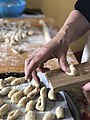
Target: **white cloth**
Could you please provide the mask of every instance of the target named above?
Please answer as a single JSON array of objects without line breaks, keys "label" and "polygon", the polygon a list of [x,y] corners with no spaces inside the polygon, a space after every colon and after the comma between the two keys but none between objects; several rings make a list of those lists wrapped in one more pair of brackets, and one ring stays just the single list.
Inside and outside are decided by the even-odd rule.
[{"label": "white cloth", "polygon": [[90,61],[90,33],[89,31],[88,39],[85,45],[82,56],[81,60],[81,64],[82,63]]}]

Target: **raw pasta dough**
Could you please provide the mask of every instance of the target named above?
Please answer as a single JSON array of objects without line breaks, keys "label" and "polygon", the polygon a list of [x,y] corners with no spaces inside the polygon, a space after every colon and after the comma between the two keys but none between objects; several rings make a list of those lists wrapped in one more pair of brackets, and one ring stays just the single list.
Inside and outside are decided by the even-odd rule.
[{"label": "raw pasta dough", "polygon": [[27,112],[25,116],[25,120],[37,120],[35,119],[36,117],[35,112],[34,111],[30,111],[28,112]]},{"label": "raw pasta dough", "polygon": [[0,89],[1,89],[5,86],[4,81],[3,79],[0,79]]},{"label": "raw pasta dough", "polygon": [[22,113],[20,109],[16,109],[18,110],[14,110],[9,113],[7,119],[5,120],[14,120],[18,118]]},{"label": "raw pasta dough", "polygon": [[55,111],[56,117],[57,119],[61,119],[64,118],[64,108],[63,108],[60,106],[58,106]]},{"label": "raw pasta dough", "polygon": [[48,98],[51,100],[56,100],[56,95],[54,91],[53,90],[49,90],[48,94]]},{"label": "raw pasta dough", "polygon": [[34,100],[30,100],[26,105],[26,111],[34,110],[35,105],[35,101]]},{"label": "raw pasta dough", "polygon": [[0,109],[0,116],[2,116],[6,114],[9,110],[10,109],[10,105],[9,104],[5,104],[1,106]]},{"label": "raw pasta dough", "polygon": [[27,97],[23,97],[19,100],[18,105],[18,106],[23,107],[25,107],[27,102],[28,102],[28,98]]},{"label": "raw pasta dough", "polygon": [[25,78],[23,77],[18,78],[14,79],[11,83],[11,85],[17,85],[21,84],[25,82]]},{"label": "raw pasta dough", "polygon": [[0,91],[0,95],[3,96],[7,95],[11,89],[11,87],[5,87]]},{"label": "raw pasta dough", "polygon": [[47,112],[43,118],[42,120],[54,120],[55,116],[56,115],[50,112]]},{"label": "raw pasta dough", "polygon": [[18,92],[17,92],[14,94],[13,95],[11,98],[11,102],[14,103],[18,103],[22,96],[23,95],[21,91],[20,91]]},{"label": "raw pasta dough", "polygon": [[69,65],[69,68],[71,72],[69,73],[70,72],[66,72],[67,75],[76,76],[77,75],[77,71],[73,64]]}]

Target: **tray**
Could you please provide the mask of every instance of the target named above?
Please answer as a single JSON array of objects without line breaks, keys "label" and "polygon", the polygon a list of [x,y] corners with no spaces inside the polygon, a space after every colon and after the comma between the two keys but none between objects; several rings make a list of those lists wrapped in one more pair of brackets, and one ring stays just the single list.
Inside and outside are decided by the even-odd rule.
[{"label": "tray", "polygon": [[[64,92],[65,96],[65,98],[67,101],[68,106],[74,119],[76,120],[80,120],[80,115],[76,106],[73,101],[70,97],[66,92]],[[9,72],[5,73],[0,73],[0,80],[2,78],[3,79],[10,76],[19,77],[24,77],[25,74],[22,72]],[[41,74],[41,73],[40,72],[40,74]],[[65,118],[65,120],[66,120],[66,119]],[[71,118],[71,120],[72,120],[72,119]]]}]

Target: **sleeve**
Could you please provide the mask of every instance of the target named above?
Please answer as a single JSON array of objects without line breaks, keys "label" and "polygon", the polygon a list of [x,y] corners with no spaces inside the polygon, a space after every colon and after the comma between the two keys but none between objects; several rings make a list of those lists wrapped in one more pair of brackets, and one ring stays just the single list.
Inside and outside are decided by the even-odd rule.
[{"label": "sleeve", "polygon": [[86,18],[89,22],[90,24],[90,0],[78,0],[75,5],[75,9],[81,12]]}]

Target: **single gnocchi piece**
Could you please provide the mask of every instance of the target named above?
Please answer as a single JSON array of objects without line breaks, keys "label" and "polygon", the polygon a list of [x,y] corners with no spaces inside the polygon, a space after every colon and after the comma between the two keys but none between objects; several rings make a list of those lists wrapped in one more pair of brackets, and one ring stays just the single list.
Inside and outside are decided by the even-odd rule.
[{"label": "single gnocchi piece", "polygon": [[14,94],[13,95],[11,98],[11,102],[14,103],[18,103],[21,98],[23,94],[22,91],[18,91],[20,92],[17,92]]},{"label": "single gnocchi piece", "polygon": [[25,116],[25,120],[36,120],[36,115],[34,111],[30,111],[28,112],[27,112]]},{"label": "single gnocchi piece", "polygon": [[5,87],[0,91],[0,95],[3,96],[7,95],[10,91],[11,89],[11,87]]},{"label": "single gnocchi piece", "polygon": [[51,113],[52,112],[47,112],[43,118],[42,120],[54,120],[55,118],[55,114]]},{"label": "single gnocchi piece", "polygon": [[18,110],[14,110],[9,113],[7,119],[5,120],[14,120],[18,118],[22,113],[20,109],[16,109]]},{"label": "single gnocchi piece", "polygon": [[55,111],[55,114],[57,119],[61,119],[64,118],[64,108],[63,108],[60,106],[58,106]]},{"label": "single gnocchi piece", "polygon": [[17,89],[13,89],[9,92],[8,97],[9,98],[11,98],[13,95],[14,94],[20,90]]},{"label": "single gnocchi piece", "polygon": [[33,99],[34,99],[39,92],[41,90],[38,88],[36,88],[30,92],[27,96],[28,98]]},{"label": "single gnocchi piece", "polygon": [[18,48],[12,48],[12,52],[16,54],[22,54],[24,51],[24,49],[20,47],[16,47]]},{"label": "single gnocchi piece", "polygon": [[14,79],[11,83],[11,85],[19,85],[25,82],[25,77],[22,77]]},{"label": "single gnocchi piece", "polygon": [[8,77],[4,79],[6,82],[7,83],[11,83],[16,77],[11,76],[9,77]]},{"label": "single gnocchi piece", "polygon": [[35,101],[34,100],[30,100],[26,105],[26,111],[34,110],[35,105]]},{"label": "single gnocchi piece", "polygon": [[45,107],[45,97],[41,96],[38,98],[38,99],[37,103],[35,107],[36,109],[40,111],[44,111]]},{"label": "single gnocchi piece", "polygon": [[1,99],[0,100],[0,106],[2,106],[5,102]]},{"label": "single gnocchi piece", "polygon": [[28,98],[27,97],[23,97],[19,100],[18,105],[19,106],[24,108],[25,107],[27,102],[28,102]]},{"label": "single gnocchi piece", "polygon": [[56,100],[56,95],[54,91],[50,89],[48,93],[48,98],[51,100]]},{"label": "single gnocchi piece", "polygon": [[67,75],[76,76],[77,75],[77,71],[73,64],[71,64],[70,63],[69,68],[71,72],[69,73],[70,72],[66,72]]},{"label": "single gnocchi piece", "polygon": [[2,89],[5,85],[5,84],[3,79],[0,79],[0,89]]},{"label": "single gnocchi piece", "polygon": [[30,85],[27,86],[24,90],[24,94],[27,95],[34,89],[34,86],[30,84]]},{"label": "single gnocchi piece", "polygon": [[42,96],[46,97],[46,93],[47,91],[46,87],[42,87],[40,91],[40,96]]},{"label": "single gnocchi piece", "polygon": [[5,104],[1,106],[0,109],[0,116],[2,116],[6,114],[10,109],[10,105],[9,104]]}]

